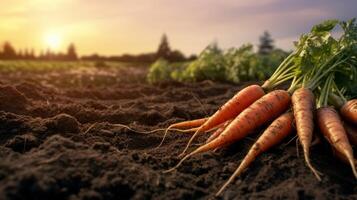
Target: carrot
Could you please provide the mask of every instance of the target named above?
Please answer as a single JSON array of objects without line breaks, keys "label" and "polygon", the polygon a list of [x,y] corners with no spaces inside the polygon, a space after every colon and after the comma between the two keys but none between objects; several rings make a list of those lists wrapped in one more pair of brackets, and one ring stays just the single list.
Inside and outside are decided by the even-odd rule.
[{"label": "carrot", "polygon": [[356,147],[357,145],[357,128],[356,128],[351,125],[347,123],[344,123],[344,127],[347,134],[349,140],[351,144],[355,145]]},{"label": "carrot", "polygon": [[283,114],[275,120],[272,123],[263,133],[253,145],[247,154],[244,158],[239,166],[233,174],[229,179],[220,189],[216,194],[218,197],[226,187],[233,181],[235,177],[239,176],[256,158],[259,155],[274,146],[281,142],[284,138],[290,134],[293,128],[292,124],[293,122],[293,114],[289,112]]},{"label": "carrot", "polygon": [[[158,148],[162,145],[166,137],[169,130],[176,129],[192,128],[196,128],[201,126],[202,124],[206,122],[208,118],[200,118],[202,119],[197,119],[193,120],[185,121],[172,124],[165,130],[164,135],[160,143],[157,147]],[[188,129],[191,130],[196,131],[196,129]]]},{"label": "carrot", "polygon": [[220,148],[225,145],[239,140],[243,138],[260,126],[275,118],[287,109],[290,104],[290,97],[289,93],[283,90],[275,90],[265,95],[257,101],[252,104],[235,118],[218,137],[210,142],[203,145],[184,157],[175,167],[165,172],[169,172],[175,169],[180,166],[183,161],[190,157],[199,153],[205,152],[213,149]]},{"label": "carrot", "polygon": [[251,85],[238,92],[233,98],[232,98],[221,107],[201,126],[199,128],[190,139],[181,155],[183,155],[189,147],[190,145],[198,134],[210,129],[220,124],[225,122],[230,119],[232,119],[257,100],[261,98],[265,93],[262,87],[258,85]]},{"label": "carrot", "polygon": [[352,124],[357,125],[357,99],[353,99],[348,101],[341,107],[340,112],[343,118],[351,123],[354,123]]},{"label": "carrot", "polygon": [[202,124],[208,120],[208,117],[204,118],[203,118],[191,120],[180,122],[172,124],[168,127],[168,129],[171,128],[177,128],[181,129],[188,128],[193,128],[201,126]]},{"label": "carrot", "polygon": [[324,136],[333,147],[334,149],[345,156],[348,160],[350,164],[355,177],[356,177],[357,180],[357,172],[355,167],[354,160],[353,151],[351,145],[348,140],[347,135],[344,128],[342,124],[342,122],[338,114],[334,108],[330,107],[322,107],[317,110],[317,114],[318,124],[322,133]]},{"label": "carrot", "polygon": [[307,165],[314,174],[319,181],[321,180],[319,173],[312,165],[310,161],[309,155],[312,138],[313,135],[314,123],[313,119],[315,107],[314,99],[314,95],[310,89],[304,88],[299,88],[293,93],[292,98],[293,110],[296,123],[297,134],[303,149],[305,160]]},{"label": "carrot", "polygon": [[232,120],[229,120],[223,124],[224,125],[219,128],[213,133],[211,135],[206,141],[206,143],[208,143],[219,136],[225,129],[230,123]]}]

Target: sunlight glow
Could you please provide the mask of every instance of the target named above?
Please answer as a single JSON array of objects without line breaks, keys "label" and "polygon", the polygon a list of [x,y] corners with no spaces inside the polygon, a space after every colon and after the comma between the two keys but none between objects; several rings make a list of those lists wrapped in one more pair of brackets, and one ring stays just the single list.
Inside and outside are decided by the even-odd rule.
[{"label": "sunlight glow", "polygon": [[50,33],[44,36],[46,37],[44,39],[46,46],[52,50],[58,50],[60,47],[61,43],[62,39],[61,41],[61,36],[59,34],[55,33]]}]

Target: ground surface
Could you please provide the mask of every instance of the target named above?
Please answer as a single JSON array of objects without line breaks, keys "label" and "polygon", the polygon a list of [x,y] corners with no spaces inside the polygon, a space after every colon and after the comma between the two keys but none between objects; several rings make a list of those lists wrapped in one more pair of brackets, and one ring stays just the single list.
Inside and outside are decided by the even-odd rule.
[{"label": "ground surface", "polygon": [[[101,68],[82,68],[64,71],[57,70],[1,72],[0,77],[0,199],[205,199],[210,198],[231,174],[252,143],[252,139],[246,139],[220,151],[203,154],[188,160],[175,172],[163,175],[162,171],[175,165],[178,161],[177,157],[190,136],[173,132],[162,147],[156,148],[162,136],[162,132],[151,134],[138,134],[115,125],[119,123],[129,125],[133,128],[141,130],[150,130],[167,126],[173,122],[202,117],[212,113],[236,92],[243,87],[209,82],[190,84],[167,83],[156,86],[151,86],[145,83],[143,68],[111,69]],[[263,155],[239,178],[224,192],[223,199],[347,199],[357,198],[357,187],[349,167],[334,159],[326,143],[312,147],[312,162],[324,174],[322,182],[318,182],[304,164],[302,157],[297,158],[295,141],[286,146],[281,145]],[[205,135],[198,140],[202,142],[209,136]],[[251,138],[258,136],[253,134]]]}]

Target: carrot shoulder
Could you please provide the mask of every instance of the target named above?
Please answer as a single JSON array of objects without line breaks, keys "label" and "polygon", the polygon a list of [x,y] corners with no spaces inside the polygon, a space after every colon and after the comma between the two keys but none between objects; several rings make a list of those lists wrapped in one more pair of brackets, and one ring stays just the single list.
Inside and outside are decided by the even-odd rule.
[{"label": "carrot shoulder", "polygon": [[355,168],[353,152],[352,148],[350,144],[346,133],[339,116],[337,112],[334,108],[330,107],[322,107],[317,110],[317,114],[318,124],[321,131],[324,136],[333,147],[334,149],[345,156],[348,160],[350,164],[355,177],[357,178],[357,172]]},{"label": "carrot shoulder", "polygon": [[265,93],[262,87],[258,85],[250,85],[240,91],[233,97],[221,107],[201,126],[199,128],[195,133],[190,139],[185,148],[182,154],[184,154],[190,145],[198,134],[211,129],[235,117],[239,114],[245,109],[257,100],[261,98]]},{"label": "carrot shoulder", "polygon": [[272,123],[263,133],[253,145],[237,169],[234,173],[229,179],[220,189],[216,194],[216,196],[220,195],[225,188],[233,181],[235,177],[239,176],[256,158],[257,156],[278,144],[287,136],[290,134],[293,128],[292,124],[293,122],[293,114],[289,112],[282,115],[272,122]]},{"label": "carrot shoulder", "polygon": [[260,126],[274,119],[282,113],[289,107],[290,103],[290,97],[289,93],[283,90],[275,90],[265,95],[246,109],[236,117],[218,137],[210,142],[203,145],[184,157],[175,167],[167,171],[168,172],[173,170],[179,166],[182,162],[193,155],[204,152],[214,149],[223,147],[227,144],[240,140]]},{"label": "carrot shoulder", "polygon": [[314,96],[311,90],[306,88],[300,88],[294,92],[292,96],[293,111],[296,122],[297,135],[302,146],[306,163],[307,165],[314,174],[318,180],[321,180],[319,173],[311,164],[309,156],[310,152],[309,148],[310,148],[313,135],[314,125],[314,120],[315,100]]}]

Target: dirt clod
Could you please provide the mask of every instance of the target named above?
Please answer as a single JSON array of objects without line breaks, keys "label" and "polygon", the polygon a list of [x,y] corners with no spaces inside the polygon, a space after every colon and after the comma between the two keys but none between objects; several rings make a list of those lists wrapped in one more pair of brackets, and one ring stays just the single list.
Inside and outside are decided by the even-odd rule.
[{"label": "dirt clod", "polygon": [[30,102],[28,100],[23,94],[18,91],[15,87],[7,85],[0,85],[0,110],[17,113],[23,113]]},{"label": "dirt clod", "polygon": [[76,118],[73,117],[73,116],[66,114],[60,114],[58,115],[57,115],[52,118],[50,118],[46,124],[46,126],[50,129],[61,132],[65,132],[78,133],[80,129],[79,127],[79,123]]}]

